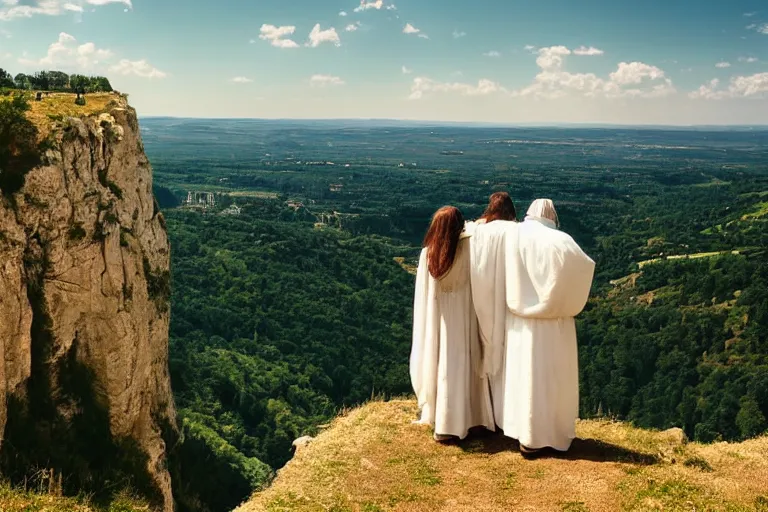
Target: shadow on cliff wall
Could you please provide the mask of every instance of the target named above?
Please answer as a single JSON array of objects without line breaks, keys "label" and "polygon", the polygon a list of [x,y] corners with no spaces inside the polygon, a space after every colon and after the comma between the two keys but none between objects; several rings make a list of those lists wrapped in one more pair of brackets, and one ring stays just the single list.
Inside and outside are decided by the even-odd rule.
[{"label": "shadow on cliff wall", "polygon": [[53,470],[55,475],[62,475],[61,490],[65,495],[92,494],[95,502],[108,501],[118,492],[129,489],[147,498],[153,504],[162,505],[161,494],[147,471],[148,458],[132,439],[117,439],[111,436],[107,406],[99,395],[93,373],[81,360],[80,343],[76,336],[66,355],[57,357],[53,352],[54,343],[42,287],[47,265],[45,248],[37,236],[32,236],[24,261],[27,274],[28,298],[33,310],[31,360],[31,375],[21,396],[8,396],[8,418],[0,456],[3,475],[14,484],[40,487],[40,470]]},{"label": "shadow on cliff wall", "polygon": [[38,130],[31,121],[27,119],[26,113],[30,108],[25,96],[17,95],[10,99],[0,99],[0,192],[12,201],[12,195],[20,190],[24,184],[24,177],[28,171],[38,164],[44,147],[37,143]]}]

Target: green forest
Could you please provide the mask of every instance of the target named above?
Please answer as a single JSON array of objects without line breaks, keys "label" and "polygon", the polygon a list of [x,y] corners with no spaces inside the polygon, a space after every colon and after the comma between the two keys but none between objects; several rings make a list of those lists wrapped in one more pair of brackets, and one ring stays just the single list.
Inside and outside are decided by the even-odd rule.
[{"label": "green forest", "polygon": [[[411,339],[413,267],[431,213],[444,203],[458,205],[469,219],[478,216],[491,192],[507,189],[515,200],[520,218],[535,197],[552,197],[558,205],[562,224],[598,263],[592,298],[579,320],[581,417],[615,417],[647,428],[681,427],[697,441],[734,440],[759,435],[768,429],[768,266],[765,262],[768,212],[768,133],[729,132],[511,129],[330,126],[251,122],[156,119],[143,122],[146,148],[155,168],[155,193],[165,211],[172,244],[171,375],[186,440],[175,456],[184,508],[216,511],[231,508],[261,486],[292,456],[292,440],[316,433],[341,410],[373,398],[385,398],[411,393],[407,364]],[[216,206],[186,203],[189,193],[212,193]]]},{"label": "green forest", "polygon": [[113,88],[107,78],[102,76],[88,76],[77,74],[70,75],[61,71],[42,71],[31,74],[18,73],[14,76],[9,72],[0,67],[0,90],[7,89],[29,90],[59,92],[80,93],[112,92]]},{"label": "green forest", "polygon": [[[171,345],[171,375],[188,446],[192,437],[204,454],[208,450],[227,460],[211,480],[210,469],[190,457],[178,465],[184,470],[199,467],[203,473],[183,478],[197,483],[183,494],[208,492],[207,500],[223,499],[217,508],[231,507],[291,458],[291,442],[302,435],[316,433],[316,427],[332,418],[343,404],[360,403],[373,396],[409,393],[408,359],[392,355],[407,353],[410,343],[410,317],[412,278],[394,260],[398,248],[374,237],[356,236],[335,230],[316,230],[309,224],[261,220],[277,213],[272,205],[249,205],[241,216],[234,218],[171,210],[167,214],[168,227],[173,234],[174,252]],[[224,487],[235,492],[222,493]]]}]

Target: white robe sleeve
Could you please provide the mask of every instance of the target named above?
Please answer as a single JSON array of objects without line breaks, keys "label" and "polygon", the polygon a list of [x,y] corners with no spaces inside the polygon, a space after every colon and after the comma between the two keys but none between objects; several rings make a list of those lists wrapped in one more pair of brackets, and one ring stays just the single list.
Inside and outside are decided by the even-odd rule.
[{"label": "white robe sleeve", "polygon": [[526,221],[520,227],[516,243],[510,238],[507,242],[507,304],[511,312],[521,317],[545,319],[574,317],[580,313],[587,303],[594,274],[595,262],[587,255],[569,235],[541,224],[535,221]]},{"label": "white robe sleeve", "polygon": [[412,385],[418,401],[419,408],[434,407],[437,391],[437,378],[440,319],[436,297],[435,279],[429,274],[427,260],[427,249],[422,249],[417,272],[414,300],[412,346],[410,358],[410,374]]}]

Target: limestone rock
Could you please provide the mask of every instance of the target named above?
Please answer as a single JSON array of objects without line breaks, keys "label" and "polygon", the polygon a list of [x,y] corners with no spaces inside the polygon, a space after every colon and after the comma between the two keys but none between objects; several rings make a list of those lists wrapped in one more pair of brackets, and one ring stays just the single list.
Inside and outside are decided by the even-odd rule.
[{"label": "limestone rock", "polygon": [[292,445],[297,452],[300,449],[308,445],[314,438],[310,436],[303,436],[293,441]]},{"label": "limestone rock", "polygon": [[0,195],[0,348],[4,356],[0,361],[0,426],[3,469],[10,478],[30,469],[33,464],[54,469],[72,483],[110,478],[119,470],[130,476],[134,487],[148,495],[159,509],[173,510],[170,477],[165,465],[168,449],[178,436],[168,368],[169,286],[169,244],[163,218],[152,195],[152,172],[141,142],[136,112],[117,94],[111,112],[82,119],[69,118],[57,124],[53,132],[54,142],[44,155],[41,164],[27,172],[24,187],[10,199]]},{"label": "limestone rock", "polygon": [[681,428],[670,428],[660,433],[671,444],[676,446],[680,446],[685,445],[688,441],[687,435],[685,433]]}]

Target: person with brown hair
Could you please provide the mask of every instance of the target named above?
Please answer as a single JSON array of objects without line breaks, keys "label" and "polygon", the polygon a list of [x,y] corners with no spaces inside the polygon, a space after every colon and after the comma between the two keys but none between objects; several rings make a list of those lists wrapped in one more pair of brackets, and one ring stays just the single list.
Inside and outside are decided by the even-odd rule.
[{"label": "person with brown hair", "polygon": [[456,437],[462,439],[466,437],[471,427],[478,426],[495,429],[487,376],[482,370],[483,362],[470,284],[469,235],[464,229],[464,217],[456,207],[446,206],[436,211],[424,240],[417,272],[414,306],[413,342],[410,358],[410,375],[421,413],[418,423],[432,425],[436,441],[444,441]]},{"label": "person with brown hair", "polygon": [[476,222],[482,224],[492,222],[497,220],[512,221],[516,221],[516,210],[513,202],[510,196],[507,192],[496,192],[491,195],[489,199],[489,203],[484,213]]}]

